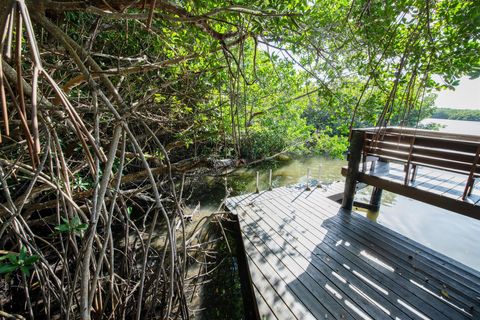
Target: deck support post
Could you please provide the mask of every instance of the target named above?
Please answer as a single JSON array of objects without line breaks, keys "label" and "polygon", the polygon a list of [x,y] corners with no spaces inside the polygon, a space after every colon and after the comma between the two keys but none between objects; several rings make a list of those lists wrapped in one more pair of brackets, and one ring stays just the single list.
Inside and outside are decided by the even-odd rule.
[{"label": "deck support post", "polygon": [[311,191],[311,189],[309,185],[310,174],[310,170],[308,167],[307,171],[306,186],[306,191]]},{"label": "deck support post", "polygon": [[371,211],[378,212],[380,208],[382,195],[383,190],[382,189],[377,187],[373,187],[373,188],[370,201],[371,209]]},{"label": "deck support post", "polygon": [[319,167],[318,179],[317,186],[318,188],[322,187],[321,180],[321,164]]},{"label": "deck support post", "polygon": [[272,169],[270,169],[269,172],[269,186],[268,190],[271,191],[272,191]]},{"label": "deck support post", "polygon": [[359,166],[361,158],[361,154],[364,143],[364,134],[362,131],[352,130],[352,135],[350,143],[350,148],[348,158],[348,167],[346,177],[345,185],[344,194],[342,202],[342,208],[348,210],[352,210],[356,188],[357,179],[357,175],[359,170]]}]

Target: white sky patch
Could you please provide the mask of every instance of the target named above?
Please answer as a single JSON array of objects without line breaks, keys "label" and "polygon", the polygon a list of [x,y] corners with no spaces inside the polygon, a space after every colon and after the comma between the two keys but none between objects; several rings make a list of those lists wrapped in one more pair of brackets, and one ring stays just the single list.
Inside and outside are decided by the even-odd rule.
[{"label": "white sky patch", "polygon": [[471,80],[467,77],[462,77],[459,84],[454,91],[452,90],[444,90],[439,92],[435,102],[435,106],[440,107],[445,107],[459,109],[480,109],[480,78],[475,79]]}]

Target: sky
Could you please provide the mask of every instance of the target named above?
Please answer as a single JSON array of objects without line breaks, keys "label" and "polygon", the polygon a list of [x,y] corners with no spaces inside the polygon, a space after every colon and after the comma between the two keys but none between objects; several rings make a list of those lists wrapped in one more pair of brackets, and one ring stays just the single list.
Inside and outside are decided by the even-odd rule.
[{"label": "sky", "polygon": [[460,109],[480,109],[480,78],[474,79],[476,80],[471,80],[467,77],[462,77],[459,86],[457,86],[455,91],[450,90],[446,90],[439,92],[435,102],[436,107],[444,107]]}]

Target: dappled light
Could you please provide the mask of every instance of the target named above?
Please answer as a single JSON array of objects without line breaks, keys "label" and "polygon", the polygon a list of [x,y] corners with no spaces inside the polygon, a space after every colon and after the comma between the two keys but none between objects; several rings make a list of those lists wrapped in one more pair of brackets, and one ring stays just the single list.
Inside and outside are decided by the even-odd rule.
[{"label": "dappled light", "polygon": [[[303,306],[315,319],[350,317],[364,319],[379,319],[383,318],[404,319],[410,318],[429,319],[471,319],[478,315],[466,312],[458,306],[470,305],[470,310],[476,310],[480,305],[469,293],[480,292],[479,282],[480,274],[468,274],[460,266],[444,260],[430,251],[425,254],[424,247],[366,219],[358,214],[340,209],[339,204],[327,198],[330,190],[318,188],[312,191],[296,188],[277,188],[272,191],[229,198],[226,205],[238,216],[247,252],[256,252],[250,256],[249,265],[262,270],[262,275],[255,274],[254,283],[259,293],[276,301],[273,313],[266,311],[263,315],[281,315],[295,305]],[[261,280],[268,277],[268,284]],[[435,265],[431,265],[431,260],[437,261]],[[282,299],[289,296],[288,303]],[[265,310],[264,306],[259,306],[259,310]],[[272,272],[265,271],[267,266]],[[445,297],[447,289],[449,296]]]},{"label": "dappled light", "polygon": [[[479,273],[377,224],[381,205],[395,205],[394,192],[475,219],[480,219],[480,138],[464,132],[450,133],[429,118],[480,121],[479,110],[437,108],[436,93],[461,87],[465,79],[480,79],[480,1],[468,0],[230,0],[0,0],[0,319],[137,319],[248,319],[263,316],[280,319],[337,319],[480,318],[480,280]],[[475,244],[478,234],[473,223],[464,239]],[[418,234],[424,227],[410,221],[400,225]],[[351,211],[355,208],[366,210],[369,221]],[[360,193],[371,185],[368,201]],[[468,255],[479,258],[474,248]]]},{"label": "dappled light", "polygon": [[415,308],[411,307],[410,305],[406,303],[402,300],[401,299],[397,299],[397,301],[400,305],[413,312],[414,314],[422,319],[427,320],[431,319],[430,318],[426,316]]},{"label": "dappled light", "polygon": [[363,256],[382,267],[391,272],[393,272],[395,271],[393,267],[385,263],[379,259],[374,256],[363,250],[359,253]]}]

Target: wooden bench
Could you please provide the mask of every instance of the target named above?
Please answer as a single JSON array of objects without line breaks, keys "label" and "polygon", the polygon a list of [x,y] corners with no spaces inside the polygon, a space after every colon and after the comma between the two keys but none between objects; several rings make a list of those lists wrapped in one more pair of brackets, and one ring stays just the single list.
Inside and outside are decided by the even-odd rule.
[{"label": "wooden bench", "polygon": [[[376,128],[356,129],[352,131],[352,135],[348,168],[344,168],[342,172],[347,178],[343,203],[344,207],[351,210],[356,182],[360,181],[369,184],[375,181],[366,177],[369,173],[367,167],[371,161],[370,170],[375,169],[375,163],[379,161],[399,163],[404,167],[403,185],[404,189],[398,187],[390,188],[392,192],[411,195],[413,191],[405,192],[407,187],[412,187],[415,181],[419,167],[425,167],[461,175],[465,177],[462,196],[457,200],[465,202],[472,202],[469,198],[472,194],[476,181],[480,176],[480,168],[479,164],[480,152],[480,136],[444,133],[433,131],[390,127],[380,129]],[[452,201],[449,205],[440,205],[445,208],[462,213],[464,206]],[[438,197],[429,197],[424,201],[436,205],[444,200],[438,201]],[[474,209],[474,216],[479,211]]]}]

